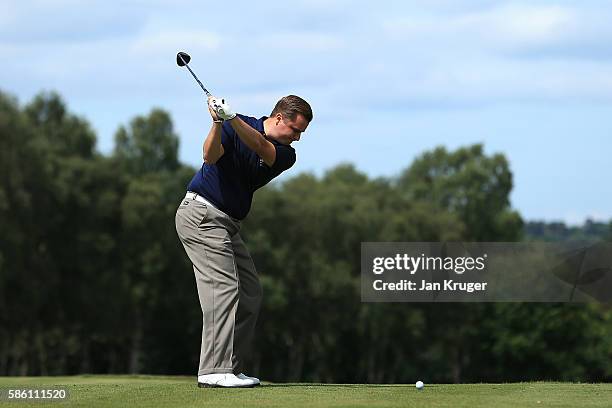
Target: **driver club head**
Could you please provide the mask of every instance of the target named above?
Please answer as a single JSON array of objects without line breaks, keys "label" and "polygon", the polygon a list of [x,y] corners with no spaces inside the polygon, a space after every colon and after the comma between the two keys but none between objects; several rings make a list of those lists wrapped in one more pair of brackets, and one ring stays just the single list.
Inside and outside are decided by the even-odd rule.
[{"label": "driver club head", "polygon": [[209,98],[212,94],[206,89],[191,69],[188,64],[190,62],[191,58],[186,52],[178,52],[177,54],[176,61],[178,66],[181,67],[186,67],[194,78],[205,93]]},{"label": "driver club head", "polygon": [[188,53],[182,52],[178,52],[177,55],[176,59],[178,66],[182,66],[181,67],[186,65],[190,62],[191,58]]}]

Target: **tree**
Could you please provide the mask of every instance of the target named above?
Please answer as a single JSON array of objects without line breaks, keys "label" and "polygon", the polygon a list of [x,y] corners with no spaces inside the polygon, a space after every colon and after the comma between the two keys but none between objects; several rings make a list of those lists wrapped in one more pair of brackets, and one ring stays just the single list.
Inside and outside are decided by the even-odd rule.
[{"label": "tree", "polygon": [[[479,145],[448,152],[443,147],[424,154],[396,179],[370,178],[351,164],[341,164],[319,177],[303,173],[259,190],[242,232],[257,266],[265,293],[252,367],[266,379],[356,382],[408,382],[421,375],[433,382],[528,379],[609,380],[612,376],[611,312],[602,307],[588,305],[474,304],[361,304],[360,299],[360,244],[365,241],[416,241],[513,240],[520,238],[520,218],[509,206],[512,175],[503,155],[486,156]],[[109,158],[95,152],[95,136],[87,122],[71,113],[57,94],[41,94],[23,109],[13,98],[0,93],[0,298],[0,375],[149,372],[175,374],[192,372],[197,365],[202,320],[191,265],[175,233],[174,214],[195,169],[180,165],[177,155],[178,143],[169,114],[157,109],[118,129],[115,151]],[[612,226],[593,222],[578,231],[561,226],[536,226],[540,237],[599,237],[612,231]]]},{"label": "tree", "polygon": [[[77,355],[82,362],[88,362],[87,356],[79,355],[81,348],[73,340],[92,330],[92,322],[98,321],[99,304],[92,304],[96,291],[90,288],[103,289],[98,283],[104,278],[113,245],[112,220],[116,218],[106,199],[115,189],[113,181],[117,179],[111,168],[104,170],[103,159],[94,153],[95,138],[88,124],[67,111],[60,97],[55,94],[40,94],[22,112],[14,101],[2,97],[3,125],[1,143],[3,173],[2,186],[3,206],[2,221],[4,236],[0,244],[4,268],[2,276],[7,283],[7,303],[8,321],[6,327],[9,331],[6,338],[12,344],[7,371],[15,373],[60,373],[70,370],[68,360]],[[65,291],[69,282],[73,290]],[[17,346],[22,344],[31,346],[22,348]],[[26,304],[19,299],[28,299]]]},{"label": "tree", "polygon": [[[244,235],[262,279],[265,294],[260,326],[263,336],[257,338],[259,345],[255,363],[271,378],[290,380],[306,379],[316,381],[392,381],[400,378],[398,372],[403,369],[397,365],[397,355],[406,355],[401,341],[413,341],[424,334],[417,328],[406,327],[409,322],[422,322],[422,312],[418,308],[408,309],[392,305],[368,305],[359,303],[361,242],[368,241],[438,239],[458,239],[462,230],[461,221],[444,210],[435,211],[424,203],[406,201],[390,181],[383,179],[371,180],[352,165],[344,164],[331,169],[320,179],[308,174],[299,175],[282,184],[263,189],[256,194],[253,210],[245,224]],[[354,359],[368,349],[371,358]],[[344,367],[340,373],[336,367]]]},{"label": "tree", "polygon": [[96,138],[90,126],[85,120],[67,112],[65,103],[56,92],[42,93],[36,96],[25,109],[25,113],[35,132],[44,135],[44,140],[50,151],[59,156],[76,156],[84,158],[89,158],[93,157]]},{"label": "tree", "polygon": [[[155,363],[145,359],[144,349],[151,345],[151,341],[145,341],[150,330],[160,326],[154,317],[160,304],[168,305],[167,299],[174,299],[176,304],[185,304],[181,293],[168,293],[168,276],[176,274],[177,265],[182,265],[186,277],[190,268],[182,261],[185,257],[175,232],[174,215],[188,179],[192,177],[194,170],[180,165],[178,159],[178,137],[173,130],[173,124],[169,113],[155,108],[148,116],[140,116],[133,119],[128,127],[121,126],[115,136],[116,144],[112,158],[123,171],[123,178],[126,184],[126,191],[121,200],[121,227],[118,237],[122,250],[120,254],[118,271],[120,286],[126,302],[127,317],[125,331],[129,333],[129,372],[136,373],[148,367],[155,367]],[[175,338],[184,334],[175,332]]]},{"label": "tree", "polygon": [[148,116],[139,116],[133,119],[127,127],[121,125],[115,135],[115,149],[113,155],[124,167],[131,174],[140,174],[163,171],[174,171],[178,169],[178,136],[174,133],[172,121],[168,113],[160,109],[153,109]]},{"label": "tree", "polygon": [[438,147],[434,151],[425,153],[414,161],[410,167],[402,173],[398,179],[398,185],[408,199],[428,202],[457,215],[466,226],[464,241],[518,241],[521,237],[522,221],[518,213],[510,209],[509,197],[512,187],[512,177],[507,160],[499,153],[487,158],[484,154],[482,145],[478,144],[465,148],[461,148],[454,152],[449,152],[443,147]]}]

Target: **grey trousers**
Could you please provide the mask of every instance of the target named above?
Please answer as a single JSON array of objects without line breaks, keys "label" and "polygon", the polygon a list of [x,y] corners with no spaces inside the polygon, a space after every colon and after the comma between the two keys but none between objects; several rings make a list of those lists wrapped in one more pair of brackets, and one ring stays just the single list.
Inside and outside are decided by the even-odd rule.
[{"label": "grey trousers", "polygon": [[177,210],[175,221],[178,235],[193,266],[198,294],[203,316],[202,336],[198,375],[217,373],[241,373],[244,359],[248,354],[262,298],[262,290],[253,261],[239,234],[240,221],[232,218],[210,205],[205,204],[189,198],[184,198]]}]

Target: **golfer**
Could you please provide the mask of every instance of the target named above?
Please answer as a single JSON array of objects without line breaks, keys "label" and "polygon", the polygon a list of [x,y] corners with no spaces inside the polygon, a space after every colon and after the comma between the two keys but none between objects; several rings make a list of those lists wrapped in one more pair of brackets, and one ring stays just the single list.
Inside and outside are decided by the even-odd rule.
[{"label": "golfer", "polygon": [[298,141],[313,117],[310,105],[299,96],[289,95],[278,101],[269,117],[258,118],[235,114],[224,99],[213,97],[208,98],[208,108],[213,121],[203,146],[203,164],[187,187],[187,193],[176,212],[176,227],[178,235],[193,266],[203,318],[203,324],[198,376],[198,387],[252,387],[259,384],[259,379],[244,375],[242,365],[249,350],[262,298],[262,290],[253,261],[239,233],[242,220],[246,217],[250,209],[254,192],[293,165],[297,159],[291,144]]}]

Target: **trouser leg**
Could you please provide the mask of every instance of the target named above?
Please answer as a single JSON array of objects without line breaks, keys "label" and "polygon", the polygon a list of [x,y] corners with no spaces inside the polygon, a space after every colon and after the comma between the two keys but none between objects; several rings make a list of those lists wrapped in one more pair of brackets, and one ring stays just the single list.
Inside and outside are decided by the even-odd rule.
[{"label": "trouser leg", "polygon": [[233,373],[234,347],[234,331],[239,295],[239,284],[231,236],[234,231],[230,231],[224,220],[218,216],[217,212],[203,204],[195,201],[183,201],[177,212],[176,219],[177,232],[190,259],[193,264],[198,294],[203,316],[202,340],[198,375],[214,373]]},{"label": "trouser leg", "polygon": [[256,323],[258,317],[262,296],[262,288],[252,259],[246,247],[238,233],[231,237],[239,280],[239,298],[238,307],[236,315],[236,324],[234,336],[234,358],[232,361],[234,372],[237,374],[243,371],[243,364],[245,359],[250,353],[252,340]]}]

